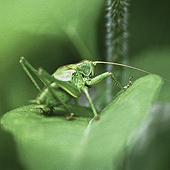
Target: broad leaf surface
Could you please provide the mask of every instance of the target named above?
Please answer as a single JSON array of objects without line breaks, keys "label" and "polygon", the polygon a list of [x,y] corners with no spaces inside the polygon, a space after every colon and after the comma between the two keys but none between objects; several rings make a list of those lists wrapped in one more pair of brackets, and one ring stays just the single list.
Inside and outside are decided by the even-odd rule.
[{"label": "broad leaf surface", "polygon": [[[128,90],[122,93],[105,108],[100,114],[101,119],[98,121],[92,121],[88,125],[88,121],[84,118],[71,121],[66,121],[64,117],[54,116],[56,117],[45,117],[36,110],[34,106],[25,106],[7,113],[2,119],[1,123],[4,129],[9,132],[12,133],[17,143],[19,155],[23,165],[28,169],[72,169],[76,170],[83,169],[98,170],[109,169],[115,169],[119,157],[123,153],[124,145],[128,137],[140,123],[144,117],[153,101],[156,97],[162,83],[162,81],[159,77],[150,75],[137,80]],[[80,113],[85,111],[80,109]]]},{"label": "broad leaf surface", "polygon": [[[163,46],[157,45],[159,46],[153,46],[144,51],[141,52],[135,55],[131,60],[130,65],[132,65],[138,68],[142,68],[143,69],[151,72],[155,74],[159,75],[168,79],[170,79],[170,74],[169,76],[170,70],[170,66],[169,68],[170,60],[170,46]],[[160,92],[159,98],[159,101],[161,101],[165,102],[170,101],[170,83],[165,81],[165,82]],[[129,75],[133,75],[136,78],[141,77],[142,73],[132,69],[130,70],[129,71]]]},{"label": "broad leaf surface", "polygon": [[169,170],[170,168],[170,163],[169,159],[170,155],[170,144],[169,146],[170,140],[170,105],[168,102],[167,104],[157,103],[152,108],[150,112],[145,118],[144,122],[139,126],[129,138],[127,143],[126,146],[126,151],[124,157],[123,162],[118,168],[118,170],[137,170],[135,169],[142,170]]}]

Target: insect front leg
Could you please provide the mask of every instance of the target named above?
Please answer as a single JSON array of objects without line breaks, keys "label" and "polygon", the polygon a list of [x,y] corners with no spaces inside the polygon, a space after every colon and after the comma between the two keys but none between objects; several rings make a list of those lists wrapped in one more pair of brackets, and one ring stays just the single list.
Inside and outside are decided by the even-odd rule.
[{"label": "insect front leg", "polygon": [[118,87],[122,90],[126,90],[132,83],[131,79],[133,78],[130,78],[128,85],[124,87],[117,79],[114,75],[114,74],[110,72],[106,72],[102,74],[95,77],[90,80],[86,81],[86,83],[87,85],[92,86],[100,82],[104,79],[108,77],[111,77],[113,81],[116,85]]},{"label": "insect front leg", "polygon": [[86,81],[86,84],[90,86],[92,86],[100,82],[104,79],[108,77],[111,77],[114,83],[122,90],[124,90],[124,87],[123,86],[117,79],[114,75],[114,74],[110,72],[106,72],[102,74],[95,77],[90,80]]},{"label": "insect front leg", "polygon": [[124,87],[125,90],[129,88],[132,84],[132,81],[133,77],[130,77],[129,80],[128,84],[125,86]]},{"label": "insect front leg", "polygon": [[85,94],[92,109],[94,116],[94,117],[96,120],[100,118],[99,115],[98,115],[94,105],[88,91],[88,88],[86,87],[85,86],[82,90]]}]

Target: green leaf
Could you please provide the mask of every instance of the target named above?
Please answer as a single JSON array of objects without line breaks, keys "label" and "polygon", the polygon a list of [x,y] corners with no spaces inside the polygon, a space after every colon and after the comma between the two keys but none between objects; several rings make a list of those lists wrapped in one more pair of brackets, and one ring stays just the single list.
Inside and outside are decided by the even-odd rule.
[{"label": "green leaf", "polygon": [[13,137],[11,134],[5,133],[7,132],[2,131],[2,130],[0,126],[0,169],[9,170],[21,170],[21,167],[19,163],[18,162],[17,157],[16,146],[14,142]]},{"label": "green leaf", "polygon": [[152,108],[150,112],[146,117],[144,121],[135,131],[129,138],[126,147],[126,153],[124,157],[122,162],[123,162],[118,169],[119,170],[137,170],[135,169],[142,170],[169,170],[170,162],[169,163],[170,149],[170,106],[168,102],[168,104],[156,103]]},{"label": "green leaf", "polygon": [[[7,113],[3,117],[1,122],[4,129],[9,132],[12,133],[17,143],[20,159],[23,165],[28,169],[72,169],[77,170],[82,169],[99,170],[108,169],[106,170],[114,169],[117,163],[119,157],[123,152],[124,145],[128,137],[139,124],[144,117],[153,101],[157,95],[157,93],[160,89],[160,85],[162,84],[162,80],[157,76],[151,76],[151,75],[137,80],[129,89],[122,93],[105,108],[100,114],[100,121],[91,121],[89,123],[83,119],[76,119],[72,121],[66,121],[64,117],[54,116],[56,117],[45,117],[38,112],[33,106],[25,106]],[[81,108],[79,112],[81,113]]]}]

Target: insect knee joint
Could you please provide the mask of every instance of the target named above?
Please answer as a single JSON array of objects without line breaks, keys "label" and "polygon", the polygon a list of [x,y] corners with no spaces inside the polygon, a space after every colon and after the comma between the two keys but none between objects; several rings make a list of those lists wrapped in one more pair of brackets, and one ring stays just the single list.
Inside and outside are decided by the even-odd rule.
[{"label": "insect knee joint", "polygon": [[21,57],[19,62],[22,63],[26,62],[25,61],[25,58],[23,57]]},{"label": "insect knee joint", "polygon": [[110,72],[108,72],[106,73],[110,76],[114,75]]}]

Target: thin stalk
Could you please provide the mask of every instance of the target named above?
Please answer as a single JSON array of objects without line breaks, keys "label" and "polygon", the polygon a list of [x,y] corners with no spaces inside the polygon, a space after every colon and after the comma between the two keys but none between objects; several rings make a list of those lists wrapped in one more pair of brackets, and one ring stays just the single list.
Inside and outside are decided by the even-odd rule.
[{"label": "thin stalk", "polygon": [[[106,5],[106,55],[106,60],[110,62],[125,63],[127,60],[127,39],[128,35],[127,30],[128,8],[128,0],[107,0]],[[110,102],[114,95],[117,93],[118,89],[114,88],[115,89],[111,88],[112,86],[112,80],[107,78],[106,83],[106,103]],[[112,66],[113,65],[107,65],[107,71],[112,72],[117,78],[120,82],[124,82],[124,69],[120,67],[120,68]]]}]

